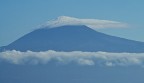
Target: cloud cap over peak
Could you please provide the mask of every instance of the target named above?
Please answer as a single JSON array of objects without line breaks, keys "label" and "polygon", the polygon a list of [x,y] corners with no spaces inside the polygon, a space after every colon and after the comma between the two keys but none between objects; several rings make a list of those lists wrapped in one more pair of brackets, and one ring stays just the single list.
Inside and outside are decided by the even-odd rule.
[{"label": "cloud cap over peak", "polygon": [[54,19],[52,20],[47,22],[43,25],[41,26],[47,27],[47,26],[52,28],[61,26],[70,25],[84,25],[93,29],[100,28],[123,28],[129,26],[125,23],[123,23],[116,21],[105,20],[93,19],[83,19],[71,17],[65,16],[61,16],[56,19]]}]

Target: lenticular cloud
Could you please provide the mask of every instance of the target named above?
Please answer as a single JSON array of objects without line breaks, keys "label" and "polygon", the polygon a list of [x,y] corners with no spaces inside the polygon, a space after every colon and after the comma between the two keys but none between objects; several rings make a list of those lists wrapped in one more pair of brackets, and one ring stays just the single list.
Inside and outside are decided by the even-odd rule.
[{"label": "lenticular cloud", "polygon": [[106,20],[92,19],[82,19],[71,17],[65,16],[61,16],[57,18],[57,19],[46,22],[42,27],[47,27],[47,26],[52,28],[66,25],[84,25],[89,27],[93,29],[100,28],[118,28],[127,27],[127,24],[125,23],[123,23],[115,21]]},{"label": "lenticular cloud", "polygon": [[99,52],[84,52],[80,51],[66,52],[59,52],[51,50],[43,52],[33,52],[31,51],[23,52],[12,50],[14,51],[9,51],[1,52],[0,55],[0,62],[6,62],[14,64],[36,64],[46,64],[50,62],[51,61],[55,61],[59,63],[63,63],[68,65],[70,63],[74,63],[80,65],[90,65],[88,66],[96,65],[113,66],[129,66],[134,65],[143,66],[144,62],[144,53],[117,53]]}]

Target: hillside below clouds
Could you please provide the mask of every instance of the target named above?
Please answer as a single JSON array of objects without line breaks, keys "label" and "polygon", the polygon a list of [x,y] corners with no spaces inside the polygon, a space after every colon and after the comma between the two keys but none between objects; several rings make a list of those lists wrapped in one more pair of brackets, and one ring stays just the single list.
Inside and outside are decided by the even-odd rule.
[{"label": "hillside below clouds", "polygon": [[62,51],[90,51],[94,52],[98,51],[111,52],[128,52],[137,53],[144,52],[144,42],[140,42],[126,39],[108,35],[97,31],[93,29],[95,28],[102,27],[102,28],[107,26],[110,27],[122,27],[126,25],[117,22],[102,20],[89,20],[91,19],[85,20],[80,20],[75,18],[65,17],[59,17],[56,21],[52,21],[47,23],[49,25],[42,26],[42,27],[27,34],[17,40],[6,46],[2,47],[1,46],[1,51],[8,50],[12,50],[25,51],[29,50],[34,51],[45,51],[49,50]]}]

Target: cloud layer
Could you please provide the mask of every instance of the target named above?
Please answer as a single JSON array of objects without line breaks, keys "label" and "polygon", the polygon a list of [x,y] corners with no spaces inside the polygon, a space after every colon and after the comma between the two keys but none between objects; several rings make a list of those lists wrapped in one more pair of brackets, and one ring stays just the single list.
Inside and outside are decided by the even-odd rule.
[{"label": "cloud layer", "polygon": [[123,23],[115,21],[106,20],[92,19],[82,19],[71,17],[65,16],[61,16],[59,17],[55,20],[53,20],[49,21],[42,26],[43,27],[47,27],[47,26],[52,28],[55,27],[67,25],[84,25],[89,27],[93,29],[100,28],[120,28],[127,27],[127,24],[125,23]]},{"label": "cloud layer", "polygon": [[74,63],[80,65],[90,65],[88,66],[95,65],[114,66],[132,66],[130,65],[143,66],[144,64],[144,53],[117,53],[99,52],[84,52],[80,51],[66,52],[59,52],[51,50],[43,52],[33,52],[31,51],[23,52],[12,50],[14,51],[9,51],[1,52],[0,55],[0,62],[6,62],[14,64],[46,64],[50,62],[51,61],[55,61],[59,63],[63,63],[68,65],[70,63]]}]

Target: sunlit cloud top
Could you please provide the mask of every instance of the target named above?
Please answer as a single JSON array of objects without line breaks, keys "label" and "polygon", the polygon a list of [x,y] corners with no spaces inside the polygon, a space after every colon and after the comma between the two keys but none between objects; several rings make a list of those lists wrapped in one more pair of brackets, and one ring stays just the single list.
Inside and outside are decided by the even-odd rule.
[{"label": "sunlit cloud top", "polygon": [[70,63],[74,63],[80,65],[95,66],[99,66],[101,65],[110,67],[119,66],[130,66],[134,65],[143,67],[144,63],[144,53],[118,53],[100,52],[84,52],[80,51],[66,52],[60,52],[51,50],[47,51],[39,52],[33,52],[31,51],[23,52],[12,50],[14,51],[9,51],[1,52],[0,55],[0,62],[6,62],[14,64],[36,64],[46,64],[53,60],[59,63],[69,64]]},{"label": "sunlit cloud top", "polygon": [[65,16],[61,16],[56,19],[52,19],[54,20],[49,21],[42,25],[42,27],[47,27],[47,26],[51,28],[62,26],[69,25],[84,25],[89,27],[93,29],[100,28],[121,28],[128,27],[128,24],[116,21],[106,20],[92,19],[83,19],[71,17]]}]

